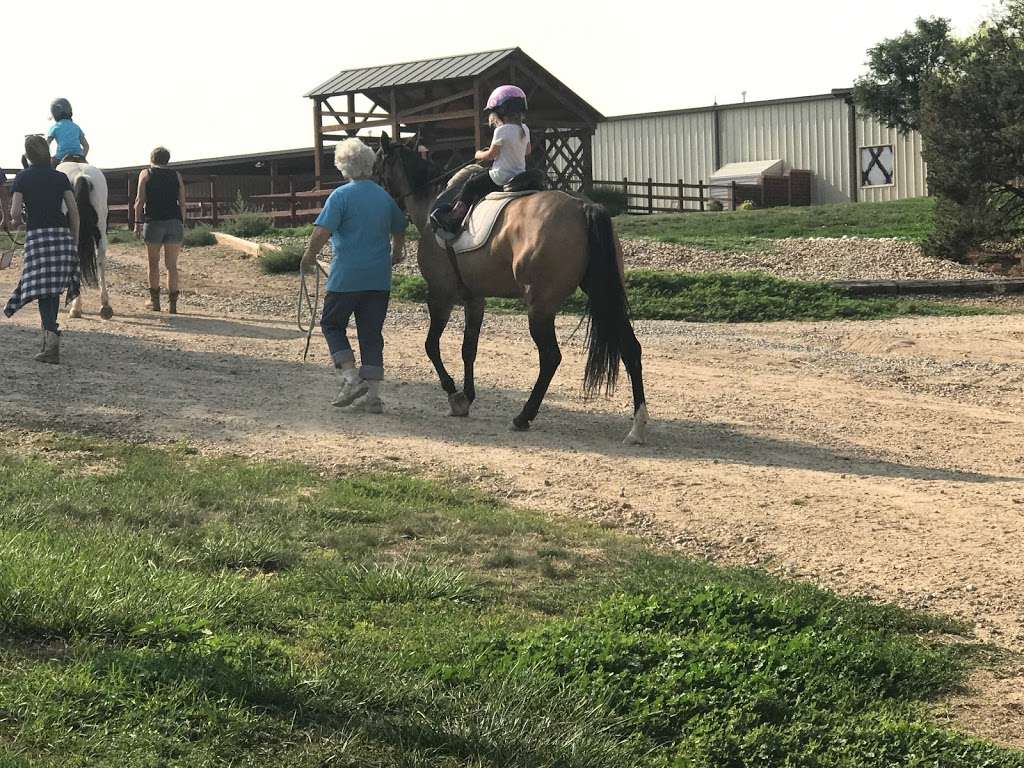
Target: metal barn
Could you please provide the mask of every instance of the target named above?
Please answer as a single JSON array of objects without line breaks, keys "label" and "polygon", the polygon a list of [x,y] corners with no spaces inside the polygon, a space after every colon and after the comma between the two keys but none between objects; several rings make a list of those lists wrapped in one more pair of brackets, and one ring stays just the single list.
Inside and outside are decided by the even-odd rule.
[{"label": "metal barn", "polygon": [[812,172],[812,204],[858,201],[880,201],[924,196],[928,194],[920,134],[902,135],[855,111],[848,88],[823,95],[606,118],[599,126],[594,141],[594,175],[596,180],[620,182],[624,179],[687,184],[707,183],[723,165],[783,159],[785,171],[802,168]]}]

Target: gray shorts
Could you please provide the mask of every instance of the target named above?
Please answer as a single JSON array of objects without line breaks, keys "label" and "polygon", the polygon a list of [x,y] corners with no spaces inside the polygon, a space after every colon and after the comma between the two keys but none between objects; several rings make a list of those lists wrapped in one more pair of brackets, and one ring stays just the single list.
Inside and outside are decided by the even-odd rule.
[{"label": "gray shorts", "polygon": [[182,221],[175,219],[146,222],[143,228],[143,239],[148,244],[182,244],[184,237],[184,226]]}]

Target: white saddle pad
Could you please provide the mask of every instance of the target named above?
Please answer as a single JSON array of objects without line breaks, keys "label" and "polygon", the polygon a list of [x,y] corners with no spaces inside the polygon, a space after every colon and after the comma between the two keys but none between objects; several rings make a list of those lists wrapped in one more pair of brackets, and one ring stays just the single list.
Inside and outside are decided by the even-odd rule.
[{"label": "white saddle pad", "polygon": [[[488,195],[475,205],[464,230],[451,244],[455,253],[460,254],[476,250],[484,246],[491,237],[497,219],[506,206],[514,199],[537,193],[536,189],[522,192],[494,192]],[[437,242],[445,248],[445,241],[438,237]]]}]

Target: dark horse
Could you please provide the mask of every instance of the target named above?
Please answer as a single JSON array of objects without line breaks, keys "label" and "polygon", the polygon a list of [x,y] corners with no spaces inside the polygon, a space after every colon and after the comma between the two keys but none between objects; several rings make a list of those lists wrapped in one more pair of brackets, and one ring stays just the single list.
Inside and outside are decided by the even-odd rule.
[{"label": "dark horse", "polygon": [[[457,256],[457,270],[446,250],[437,244],[427,220],[439,190],[437,166],[421,157],[412,145],[390,141],[386,134],[381,141],[376,170],[377,179],[410,217],[421,233],[417,260],[428,287],[429,328],[425,348],[448,397],[452,416],[467,416],[476,394],[473,373],[486,297],[519,297],[527,306],[530,333],[539,352],[539,374],[521,413],[513,419],[514,430],[527,430],[535,417],[562,358],[555,331],[555,316],[564,301],[580,286],[587,295],[587,357],[584,379],[585,393],[614,390],[621,360],[630,378],[634,403],[633,424],[624,442],[639,445],[646,441],[647,412],[642,376],[641,347],[633,331],[622,275],[622,254],[606,209],[559,191],[545,191],[512,200],[502,211],[488,243],[480,249]],[[440,340],[456,303],[465,304],[465,329],[462,350],[465,378],[461,393],[440,357]],[[473,169],[465,169],[451,181],[449,187],[461,183]]]}]

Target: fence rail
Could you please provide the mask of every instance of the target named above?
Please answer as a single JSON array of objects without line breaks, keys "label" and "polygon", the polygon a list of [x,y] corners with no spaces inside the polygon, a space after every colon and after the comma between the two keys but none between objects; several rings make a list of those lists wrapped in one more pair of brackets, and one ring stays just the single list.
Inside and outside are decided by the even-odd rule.
[{"label": "fence rail", "polygon": [[[696,184],[685,182],[681,179],[675,182],[658,182],[649,177],[645,180],[631,180],[627,177],[617,180],[593,180],[593,186],[620,190],[626,196],[626,212],[650,214],[664,212],[707,211],[715,200],[728,210],[734,210],[747,199],[762,208],[783,205],[810,205],[811,172],[794,169],[785,177],[765,177],[760,184],[750,185],[740,184],[734,181],[728,184],[710,184],[701,180]],[[665,190],[673,190],[667,195]]]}]

